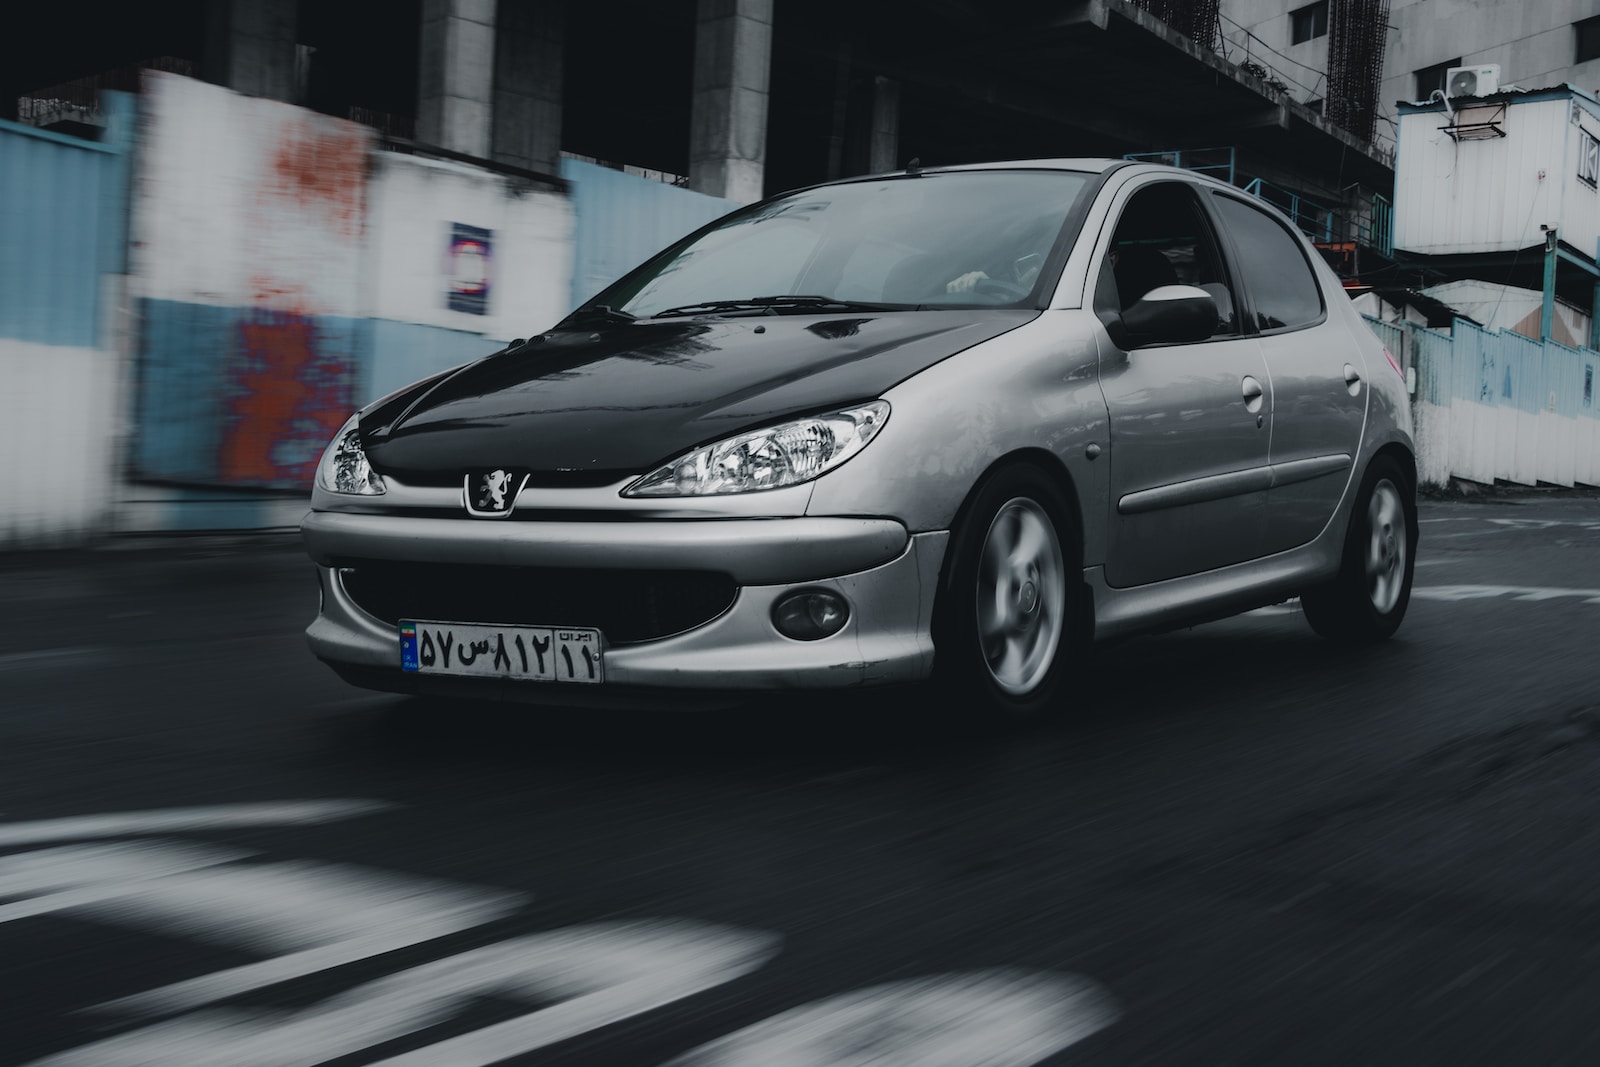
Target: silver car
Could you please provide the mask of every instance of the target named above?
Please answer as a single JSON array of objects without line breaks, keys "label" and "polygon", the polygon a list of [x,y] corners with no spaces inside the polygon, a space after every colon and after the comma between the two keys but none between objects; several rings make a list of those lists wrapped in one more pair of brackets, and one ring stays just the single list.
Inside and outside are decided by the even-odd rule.
[{"label": "silver car", "polygon": [[776,690],[827,690],[933,681],[1005,716],[1051,708],[1086,643],[1228,615],[1299,596],[1315,630],[1346,643],[1392,635],[1408,607],[1417,534],[1414,449],[1403,377],[1318,254],[1283,216],[1235,188],[1167,167],[1071,158],[917,170],[810,187],[735,212],[668,248],[544,333],[362,408],[327,448],[302,533],[322,578],[322,608],[307,632],[314,653],[350,682],[375,689],[556,703],[669,704]]}]

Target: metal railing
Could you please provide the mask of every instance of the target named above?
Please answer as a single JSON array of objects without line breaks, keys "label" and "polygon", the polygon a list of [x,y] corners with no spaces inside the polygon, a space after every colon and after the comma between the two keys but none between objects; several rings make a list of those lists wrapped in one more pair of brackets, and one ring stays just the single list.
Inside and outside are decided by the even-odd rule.
[{"label": "metal railing", "polygon": [[1345,208],[1332,208],[1258,177],[1245,180],[1237,168],[1236,150],[1233,146],[1129,153],[1122,158],[1132,161],[1164,164],[1208,175],[1242,188],[1245,192],[1279,208],[1308,236],[1319,243],[1354,242],[1368,246],[1386,258],[1393,256],[1393,209],[1389,198],[1374,193],[1367,203]]},{"label": "metal railing", "polygon": [[1123,158],[1132,161],[1164,164],[1209,175],[1230,184],[1236,184],[1236,148],[1222,147],[1131,153],[1125,154]]},{"label": "metal railing", "polygon": [[1315,240],[1331,242],[1340,228],[1335,226],[1335,211],[1298,194],[1267,182],[1260,178],[1255,178],[1244,186],[1245,191],[1258,198],[1279,208],[1304,232]]}]

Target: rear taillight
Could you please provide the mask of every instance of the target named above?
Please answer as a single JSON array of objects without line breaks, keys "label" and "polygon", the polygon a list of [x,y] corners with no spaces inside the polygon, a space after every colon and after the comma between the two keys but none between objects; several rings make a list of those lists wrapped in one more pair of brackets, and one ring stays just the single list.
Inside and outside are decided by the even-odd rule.
[{"label": "rear taillight", "polygon": [[1384,355],[1397,374],[1404,380],[1406,375],[1400,365],[1386,347],[1384,349]]}]

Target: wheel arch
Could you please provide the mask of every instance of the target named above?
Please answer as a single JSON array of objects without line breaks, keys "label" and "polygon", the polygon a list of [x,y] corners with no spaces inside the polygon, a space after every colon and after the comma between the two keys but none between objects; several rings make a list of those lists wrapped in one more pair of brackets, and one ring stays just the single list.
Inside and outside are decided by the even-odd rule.
[{"label": "wheel arch", "polygon": [[1074,574],[1082,574],[1085,532],[1082,502],[1072,475],[1058,455],[1043,448],[1025,447],[997,456],[974,481],[962,500],[950,522],[950,545],[941,568],[939,587],[941,593],[948,588],[956,548],[955,541],[963,530],[974,503],[982,490],[1000,472],[1015,466],[1031,466],[1039,470],[1057,486],[1066,503],[1072,528],[1069,532],[1075,539],[1077,559],[1069,564]]},{"label": "wheel arch", "polygon": [[1418,484],[1418,475],[1415,457],[1411,450],[1399,441],[1392,441],[1378,448],[1369,463],[1381,457],[1387,457],[1395,461],[1400,466],[1408,481],[1408,487],[1414,494]]}]

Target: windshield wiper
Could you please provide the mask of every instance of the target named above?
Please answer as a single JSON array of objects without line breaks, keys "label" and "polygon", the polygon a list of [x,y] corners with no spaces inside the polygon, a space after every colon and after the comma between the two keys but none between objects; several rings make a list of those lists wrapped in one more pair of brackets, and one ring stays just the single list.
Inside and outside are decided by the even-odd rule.
[{"label": "windshield wiper", "polygon": [[724,300],[705,301],[663,310],[650,317],[656,318],[726,311],[741,311],[776,314],[783,310],[860,311],[883,311],[904,310],[912,305],[842,300],[826,296],[803,294],[791,294]]},{"label": "windshield wiper", "polygon": [[572,312],[563,322],[572,324],[597,322],[618,323],[627,323],[637,321],[637,316],[609,306],[596,304],[581,307]]}]

